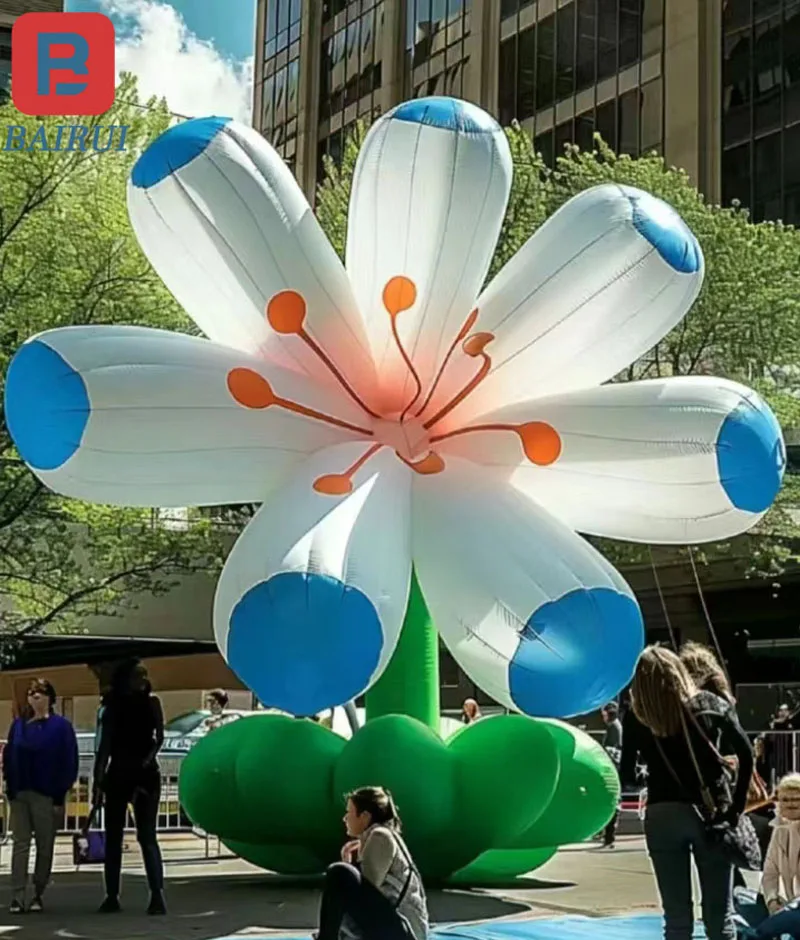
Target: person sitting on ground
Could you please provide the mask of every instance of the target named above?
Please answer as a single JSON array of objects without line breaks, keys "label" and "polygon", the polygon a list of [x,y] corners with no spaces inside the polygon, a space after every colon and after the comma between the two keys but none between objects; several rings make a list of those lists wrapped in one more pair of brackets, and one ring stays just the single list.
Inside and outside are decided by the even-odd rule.
[{"label": "person sitting on ground", "polygon": [[755,892],[741,891],[736,894],[737,910],[750,927],[740,925],[740,935],[767,940],[785,935],[792,937],[800,937],[800,773],[791,773],[782,778],[777,787],[778,814],[765,859],[760,896],[756,897]]},{"label": "person sitting on ground", "polygon": [[462,705],[462,714],[461,719],[463,724],[471,724],[481,719],[482,715],[480,708],[476,700],[472,698],[466,698]]},{"label": "person sitting on ground", "polygon": [[344,822],[349,840],[342,849],[341,861],[327,868],[320,909],[319,932],[313,935],[319,940],[337,940],[341,937],[363,940],[427,940],[429,923],[426,898],[421,878],[401,835],[401,822],[391,794],[381,787],[363,787],[348,794]]},{"label": "person sitting on ground", "polygon": [[51,875],[57,824],[56,811],[64,806],[66,796],[78,777],[79,759],[76,735],[70,721],[54,713],[56,694],[51,682],[36,678],[28,685],[27,704],[22,716],[13,721],[3,753],[3,774],[7,798],[10,804],[10,827],[13,839],[11,877],[12,897],[9,912],[18,915],[26,910],[25,906],[31,839],[35,839],[36,857],[34,876],[34,896],[27,911],[40,913],[43,909],[42,897]]}]

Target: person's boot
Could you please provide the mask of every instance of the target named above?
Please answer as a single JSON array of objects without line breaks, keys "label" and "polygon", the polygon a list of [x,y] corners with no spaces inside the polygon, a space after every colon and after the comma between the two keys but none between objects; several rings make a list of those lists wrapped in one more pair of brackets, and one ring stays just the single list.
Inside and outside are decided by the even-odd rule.
[{"label": "person's boot", "polygon": [[164,895],[162,891],[152,891],[150,902],[147,909],[147,914],[153,916],[161,916],[166,915],[167,911]]},{"label": "person's boot", "polygon": [[97,913],[106,914],[117,913],[121,911],[121,906],[118,898],[114,896],[107,896],[99,908]]}]

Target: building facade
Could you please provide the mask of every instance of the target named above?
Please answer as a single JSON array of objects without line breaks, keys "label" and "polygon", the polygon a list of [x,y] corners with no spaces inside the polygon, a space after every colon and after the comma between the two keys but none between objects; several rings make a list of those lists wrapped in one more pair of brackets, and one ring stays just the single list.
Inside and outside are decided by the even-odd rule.
[{"label": "building facade", "polygon": [[724,8],[722,31],[722,75],[723,97],[722,137],[722,197],[726,204],[736,199],[749,208],[755,221],[780,218],[791,224],[800,223],[800,0],[728,0]]},{"label": "building facade", "polygon": [[504,125],[516,120],[530,133],[546,160],[553,162],[569,141],[590,148],[595,130],[617,151],[635,154],[656,149],[671,163],[684,167],[709,198],[720,199],[722,0],[505,0],[259,0],[254,124],[281,152],[311,197],[321,176],[324,156],[339,159],[346,136],[358,120],[369,120],[407,98],[447,94],[473,101],[492,112]]},{"label": "building facade", "polygon": [[0,105],[9,98],[11,67],[11,31],[15,20],[25,12],[60,12],[63,8],[63,0],[0,0]]}]

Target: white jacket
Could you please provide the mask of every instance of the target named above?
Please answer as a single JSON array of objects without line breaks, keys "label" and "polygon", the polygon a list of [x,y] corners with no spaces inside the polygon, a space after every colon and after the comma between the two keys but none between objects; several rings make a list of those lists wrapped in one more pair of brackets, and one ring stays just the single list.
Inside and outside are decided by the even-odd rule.
[{"label": "white jacket", "polygon": [[762,881],[762,892],[767,903],[779,897],[788,902],[800,896],[800,822],[779,821],[775,823],[764,863]]}]

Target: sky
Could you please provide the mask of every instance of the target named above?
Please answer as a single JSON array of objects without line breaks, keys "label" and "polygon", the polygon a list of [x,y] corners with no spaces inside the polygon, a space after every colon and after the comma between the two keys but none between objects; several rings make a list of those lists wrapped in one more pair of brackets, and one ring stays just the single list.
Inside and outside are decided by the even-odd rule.
[{"label": "sky", "polygon": [[145,100],[153,95],[164,96],[173,112],[191,117],[212,115],[229,116],[251,124],[251,110],[254,40],[255,0],[84,0],[66,0],[67,11],[96,11],[106,13],[115,23],[117,40],[116,59],[117,71],[133,72],[138,78],[141,99]]}]

